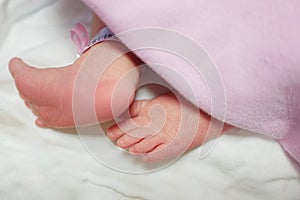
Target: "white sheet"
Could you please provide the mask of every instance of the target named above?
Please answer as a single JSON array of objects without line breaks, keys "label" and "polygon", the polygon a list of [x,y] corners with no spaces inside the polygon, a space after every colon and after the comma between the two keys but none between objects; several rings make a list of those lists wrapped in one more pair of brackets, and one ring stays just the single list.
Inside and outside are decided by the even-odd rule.
[{"label": "white sheet", "polygon": [[54,1],[50,0],[20,0],[16,1],[0,0],[0,147],[0,199],[129,199],[257,199],[300,199],[300,189],[299,174],[293,164],[275,141],[241,130],[235,130],[221,138],[215,148],[205,159],[199,160],[197,149],[185,155],[178,161],[169,167],[153,173],[140,175],[124,174],[103,166],[87,153],[74,130],[64,131],[37,128],[34,124],[35,117],[23,104],[18,95],[8,71],[7,64],[10,58],[14,56],[22,57],[27,62],[40,67],[65,65],[72,62],[75,58],[75,53],[68,37],[68,32],[71,26],[78,21],[86,22],[89,18],[89,12],[79,1],[69,0]]}]

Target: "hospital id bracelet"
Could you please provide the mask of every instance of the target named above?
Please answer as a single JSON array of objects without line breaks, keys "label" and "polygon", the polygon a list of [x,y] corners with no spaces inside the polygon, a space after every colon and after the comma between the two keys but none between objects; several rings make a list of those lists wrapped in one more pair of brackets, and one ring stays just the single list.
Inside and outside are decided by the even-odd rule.
[{"label": "hospital id bracelet", "polygon": [[82,54],[90,48],[95,45],[104,41],[108,40],[112,40],[119,41],[117,37],[115,35],[109,28],[105,27],[100,30],[90,41],[89,38],[89,34],[87,29],[82,23],[78,23],[71,29],[70,33],[70,37],[72,42],[75,47],[77,52],[81,55]]}]

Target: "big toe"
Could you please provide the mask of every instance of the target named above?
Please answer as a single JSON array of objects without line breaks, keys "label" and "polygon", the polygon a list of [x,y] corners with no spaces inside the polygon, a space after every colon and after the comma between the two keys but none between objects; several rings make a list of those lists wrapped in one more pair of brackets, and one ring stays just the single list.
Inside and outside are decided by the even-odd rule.
[{"label": "big toe", "polygon": [[16,86],[20,93],[23,97],[28,98],[28,95],[32,94],[32,90],[33,91],[36,84],[35,85],[34,80],[38,77],[36,73],[37,69],[28,65],[25,63],[19,58],[14,58],[10,60],[9,65],[9,70],[11,74],[15,80]]},{"label": "big toe", "polygon": [[23,70],[27,70],[28,66],[29,68],[30,66],[23,62],[20,58],[16,57],[14,58],[12,58],[9,63],[9,70],[12,76],[15,77],[19,74],[23,73],[25,71]]},{"label": "big toe", "polygon": [[19,64],[21,61],[21,59],[16,57],[12,58],[9,62],[9,70],[12,76],[14,77],[16,72],[20,70],[17,69],[19,68]]},{"label": "big toe", "polygon": [[25,73],[27,73],[33,69],[35,69],[35,68],[28,65],[29,64],[24,63],[22,59],[15,57],[16,58],[12,58],[9,62],[8,67],[9,65],[9,70],[11,74],[14,78],[18,76],[19,75],[25,75]]}]

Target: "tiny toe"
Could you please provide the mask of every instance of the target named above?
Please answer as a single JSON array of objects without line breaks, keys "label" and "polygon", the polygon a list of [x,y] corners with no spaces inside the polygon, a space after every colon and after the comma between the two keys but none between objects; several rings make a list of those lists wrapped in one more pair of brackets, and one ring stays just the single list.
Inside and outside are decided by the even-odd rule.
[{"label": "tiny toe", "polygon": [[149,123],[149,119],[146,117],[135,117],[137,118],[132,118],[128,120],[123,121],[110,127],[107,132],[107,136],[113,141],[117,140],[118,139],[126,133],[132,132],[133,131],[138,128],[142,127],[146,124]]},{"label": "tiny toe", "polygon": [[161,144],[153,149],[152,151],[148,153],[143,156],[143,161],[148,162],[155,162],[163,160],[170,158],[171,158],[177,155],[177,153],[172,151],[173,150],[168,149],[168,148],[165,144]]},{"label": "tiny toe", "polygon": [[136,154],[140,154],[147,153],[151,151],[157,147],[158,146],[162,144],[163,144],[164,141],[162,137],[158,136],[154,136],[154,137],[145,138],[145,139],[131,147],[129,150],[130,153]]},{"label": "tiny toe", "polygon": [[144,160],[142,161],[149,162],[157,162],[159,161],[168,159],[168,157],[163,155],[153,154],[148,154],[144,155],[142,159]]},{"label": "tiny toe", "polygon": [[35,124],[39,127],[44,128],[48,126],[43,122],[43,121],[38,118],[37,120],[36,118]]},{"label": "tiny toe", "polygon": [[119,125],[115,124],[114,125],[110,127],[107,131],[107,136],[111,139],[109,140],[115,141],[125,134],[118,126]]},{"label": "tiny toe", "polygon": [[134,101],[130,107],[129,110],[131,117],[135,117],[138,116],[141,110],[141,109],[144,105],[146,101],[147,100],[136,100],[138,101]]},{"label": "tiny toe", "polygon": [[137,143],[142,140],[142,138],[138,138],[130,136],[129,134],[126,134],[124,135],[120,138],[118,139],[117,144],[119,146],[122,148],[126,149]]},{"label": "tiny toe", "polygon": [[168,143],[164,143],[160,145],[155,148],[150,152],[149,152],[143,156],[143,160],[146,162],[155,162],[163,160],[171,159],[175,161],[177,159],[181,156],[188,150],[186,146],[183,145],[183,146],[173,141],[174,142]]},{"label": "tiny toe", "polygon": [[30,109],[32,108],[30,103],[28,102],[30,101],[25,100],[24,102],[26,106]]}]

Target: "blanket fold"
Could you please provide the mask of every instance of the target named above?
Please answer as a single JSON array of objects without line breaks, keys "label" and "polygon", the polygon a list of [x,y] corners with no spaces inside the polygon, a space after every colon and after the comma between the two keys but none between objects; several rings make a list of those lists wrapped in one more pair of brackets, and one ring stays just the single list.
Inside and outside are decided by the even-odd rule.
[{"label": "blanket fold", "polygon": [[[296,0],[287,1],[281,0],[268,0],[251,2],[238,0],[191,0],[184,3],[179,0],[163,0],[156,3],[144,0],[132,0],[128,1],[118,0],[113,1],[107,0],[83,0],[107,25],[115,34],[134,29],[140,29],[154,27],[176,31],[190,38],[204,48],[214,63],[222,80],[226,97],[226,122],[235,126],[272,137],[280,142],[285,150],[300,164],[300,32],[300,2]],[[164,53],[145,51],[137,51],[136,54],[147,64],[160,63],[170,66],[176,71],[183,74],[196,92],[199,107],[220,120],[222,113],[212,112],[209,94],[203,87],[204,82],[214,81],[196,75],[190,65],[175,59]],[[191,94],[185,91],[180,82],[161,68],[152,68],[177,90],[188,99],[192,99]],[[124,38],[123,42],[127,44],[131,43]]]}]

